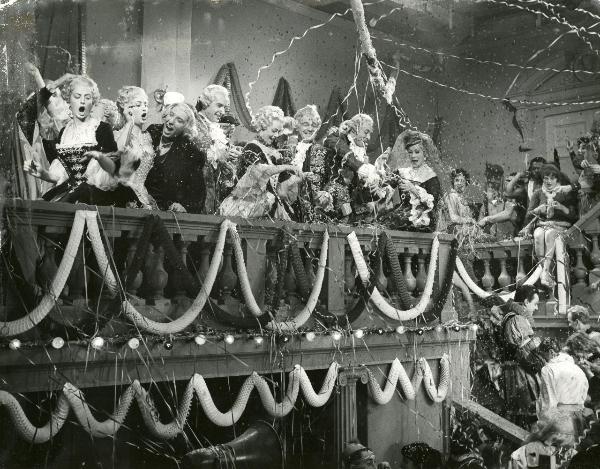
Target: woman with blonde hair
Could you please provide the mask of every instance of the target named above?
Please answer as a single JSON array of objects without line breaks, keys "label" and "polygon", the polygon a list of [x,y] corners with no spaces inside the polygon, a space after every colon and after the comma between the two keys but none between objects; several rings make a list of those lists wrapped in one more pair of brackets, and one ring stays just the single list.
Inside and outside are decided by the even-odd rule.
[{"label": "woman with blonde hair", "polygon": [[155,200],[159,209],[177,212],[203,213],[206,193],[203,172],[203,168],[206,161],[206,153],[198,148],[195,138],[197,136],[196,121],[192,108],[184,103],[177,103],[166,108],[163,114],[163,125],[156,124],[149,126],[147,130],[150,134],[155,152],[154,163],[146,178],[146,187],[149,193]]},{"label": "woman with blonde hair", "polygon": [[[60,130],[56,139],[43,141],[44,149],[50,165],[49,169],[42,168],[32,160],[24,162],[24,170],[33,176],[49,182],[55,186],[43,195],[44,200],[75,203],[80,202],[101,205],[123,205],[132,197],[129,191],[115,192],[119,180],[127,171],[136,168],[136,160],[128,162],[121,160],[121,154],[117,154],[117,145],[110,125],[92,116],[91,109],[101,99],[97,84],[89,77],[81,75],[72,75],[61,91],[62,97],[68,105],[69,119],[64,127]],[[52,93],[45,87],[38,91],[43,104],[47,105]],[[33,75],[38,70],[33,64],[26,64]],[[19,120],[20,124],[27,121],[28,115],[24,112]]]},{"label": "woman with blonde hair", "polygon": [[[290,193],[294,188],[306,175],[301,168],[290,164],[282,164],[282,155],[272,146],[283,130],[284,115],[282,110],[275,106],[264,106],[258,110],[253,120],[253,125],[257,131],[257,138],[245,146],[241,156],[238,171],[239,180],[231,194],[222,203],[219,209],[219,214],[225,216],[239,216],[251,218],[266,216],[287,220],[291,220],[294,215],[294,211],[289,201]],[[286,171],[292,173],[287,180],[279,182],[279,176]]]}]

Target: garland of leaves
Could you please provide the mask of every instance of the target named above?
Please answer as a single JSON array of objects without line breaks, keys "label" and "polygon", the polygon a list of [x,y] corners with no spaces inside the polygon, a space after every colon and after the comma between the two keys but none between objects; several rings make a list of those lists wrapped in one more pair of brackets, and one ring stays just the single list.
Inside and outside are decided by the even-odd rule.
[{"label": "garland of leaves", "polygon": [[403,309],[409,309],[414,306],[414,299],[408,291],[403,273],[400,264],[397,251],[394,242],[384,231],[381,236],[385,244],[385,254],[390,267],[395,285],[400,301],[400,303]]}]

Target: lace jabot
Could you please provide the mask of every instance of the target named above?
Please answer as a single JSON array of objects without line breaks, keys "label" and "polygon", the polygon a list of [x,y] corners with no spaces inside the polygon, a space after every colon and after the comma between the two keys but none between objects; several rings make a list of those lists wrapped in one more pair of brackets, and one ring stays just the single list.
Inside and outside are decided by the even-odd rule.
[{"label": "lace jabot", "polygon": [[59,145],[70,146],[76,145],[95,146],[98,144],[96,137],[96,130],[100,124],[99,120],[90,117],[86,121],[74,123],[76,122],[73,120],[69,121],[64,128]]}]

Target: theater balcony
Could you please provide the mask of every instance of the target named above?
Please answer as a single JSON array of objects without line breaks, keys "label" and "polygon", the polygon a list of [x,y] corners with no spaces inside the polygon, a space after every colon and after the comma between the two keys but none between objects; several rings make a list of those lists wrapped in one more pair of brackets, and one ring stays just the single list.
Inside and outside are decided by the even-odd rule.
[{"label": "theater balcony", "polygon": [[[600,249],[599,245],[600,227],[600,207],[595,207],[582,218],[562,236],[564,256],[560,252],[552,254],[556,284],[555,289],[541,288],[539,311],[534,315],[535,327],[543,335],[554,335],[566,340],[568,329],[566,310],[569,304],[588,304],[596,315],[600,307],[600,293],[597,288],[600,277]],[[531,238],[475,244],[473,256],[463,259],[469,273],[479,290],[475,292],[459,281],[461,293],[456,299],[461,311],[469,311],[476,316],[481,310],[481,299],[492,293],[498,293],[502,298],[507,298],[519,282],[528,282],[538,284],[539,274],[533,250],[533,242]]]},{"label": "theater balcony", "polygon": [[[452,283],[457,245],[451,235],[386,231],[377,228],[238,219],[226,220],[222,217],[17,200],[8,200],[4,208],[1,323],[0,394],[47,392],[66,393],[66,383],[89,396],[105,393],[118,397],[133,382],[136,389],[162,385],[180,390],[194,385],[195,373],[206,380],[209,394],[226,381],[268,376],[277,400],[286,400],[283,390],[293,388],[295,376],[307,376],[317,391],[333,376],[335,387],[333,402],[335,455],[340,453],[341,445],[358,434],[374,448],[389,453],[388,459],[399,458],[399,448],[417,435],[441,448],[447,444],[448,408],[443,402],[469,400],[469,347],[476,335],[474,326],[460,320],[453,304]],[[238,392],[234,386],[223,406],[230,406]],[[311,402],[305,391],[306,378],[299,383],[304,402]]]}]

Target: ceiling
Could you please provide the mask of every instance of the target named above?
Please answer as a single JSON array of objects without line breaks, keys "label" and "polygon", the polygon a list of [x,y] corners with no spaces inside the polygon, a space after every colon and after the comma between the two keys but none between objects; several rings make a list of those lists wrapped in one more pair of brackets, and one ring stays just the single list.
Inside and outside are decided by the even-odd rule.
[{"label": "ceiling", "polygon": [[[561,28],[566,30],[566,26],[557,24],[541,15],[558,16],[577,26],[588,26],[595,21],[591,16],[573,10],[573,6],[581,6],[582,0],[561,0],[561,5],[553,8],[544,5],[553,0],[500,0],[510,4],[510,6],[501,3],[497,0],[364,0],[367,24],[374,30],[385,33],[396,38],[413,42],[426,47],[447,48],[459,45],[473,37],[482,38],[493,36],[514,34],[520,31],[516,25],[526,21],[535,27],[537,18],[537,29],[550,28]],[[296,2],[328,14],[345,12],[350,6],[349,0],[293,0]],[[523,8],[539,12],[538,14],[523,10]],[[570,8],[564,7],[565,3],[571,3]]]}]

